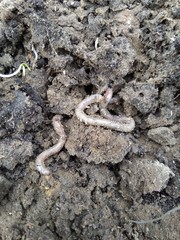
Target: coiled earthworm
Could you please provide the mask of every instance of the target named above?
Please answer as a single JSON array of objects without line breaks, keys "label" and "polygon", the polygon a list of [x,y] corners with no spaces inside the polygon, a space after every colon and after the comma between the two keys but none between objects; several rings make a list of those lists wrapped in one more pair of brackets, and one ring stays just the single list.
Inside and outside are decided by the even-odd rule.
[{"label": "coiled earthworm", "polygon": [[[77,107],[75,111],[77,118],[81,121],[85,122],[85,124],[101,126],[119,131],[126,132],[130,132],[134,129],[135,125],[134,119],[130,117],[122,117],[124,118],[119,117],[118,119],[106,119],[95,116],[88,116],[88,115],[84,113],[85,108],[89,105],[96,102],[101,103],[106,102],[106,100],[101,94],[95,94],[85,98]],[[107,101],[109,101],[109,98],[107,97],[108,100]]]},{"label": "coiled earthworm", "polygon": [[59,138],[58,143],[48,149],[44,151],[40,154],[37,157],[35,162],[36,166],[36,168],[41,174],[46,175],[48,175],[52,172],[45,166],[44,162],[47,158],[59,152],[63,147],[65,143],[66,139],[66,134],[65,134],[63,125],[61,123],[61,116],[59,115],[55,115],[52,120],[52,123],[55,131],[59,136]]}]

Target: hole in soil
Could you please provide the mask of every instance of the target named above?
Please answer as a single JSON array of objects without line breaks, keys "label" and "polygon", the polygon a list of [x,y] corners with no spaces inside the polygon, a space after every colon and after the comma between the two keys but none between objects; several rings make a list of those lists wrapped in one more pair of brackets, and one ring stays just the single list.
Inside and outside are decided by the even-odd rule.
[{"label": "hole in soil", "polygon": [[69,52],[67,51],[63,48],[57,48],[56,51],[58,55],[65,55],[63,56],[69,55]]},{"label": "hole in soil", "polygon": [[15,89],[14,85],[10,85],[10,90],[15,90]]},{"label": "hole in soil", "polygon": [[48,66],[48,59],[46,58],[40,58],[37,62],[37,68],[39,69],[46,66],[47,64]]},{"label": "hole in soil", "polygon": [[133,80],[134,78],[134,73],[129,73],[131,74],[127,74],[124,78],[126,82],[129,82]]},{"label": "hole in soil", "polygon": [[134,33],[134,29],[130,28],[129,31],[129,33]]},{"label": "hole in soil", "polygon": [[90,68],[85,68],[85,72],[88,74],[90,74],[90,70],[91,72]]},{"label": "hole in soil", "polygon": [[68,167],[76,169],[74,168],[78,168],[81,167],[82,163],[81,165],[81,162],[78,161],[76,156],[70,156],[68,163]]},{"label": "hole in soil", "polygon": [[84,87],[85,92],[89,95],[91,95],[93,90],[93,85],[91,84],[88,85]]},{"label": "hole in soil", "polygon": [[144,97],[144,93],[140,92],[142,93],[139,93],[140,98],[141,97]]},{"label": "hole in soil", "polygon": [[79,17],[77,18],[78,22],[81,22],[81,19]]}]

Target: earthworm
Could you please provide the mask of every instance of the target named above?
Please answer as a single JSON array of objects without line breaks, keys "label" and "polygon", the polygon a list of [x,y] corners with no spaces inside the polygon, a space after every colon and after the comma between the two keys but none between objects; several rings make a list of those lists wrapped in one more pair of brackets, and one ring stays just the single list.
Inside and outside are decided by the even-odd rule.
[{"label": "earthworm", "polygon": [[130,123],[129,124],[132,122],[132,118],[130,117],[124,116],[126,115],[122,115],[116,116],[118,115],[113,115],[105,108],[101,108],[100,111],[101,116],[102,116],[107,119],[114,121],[121,122],[125,124],[128,123],[126,124]]},{"label": "earthworm", "polygon": [[113,97],[113,92],[112,88],[111,88],[106,85],[107,86],[105,86],[101,89],[100,94],[104,93],[103,96],[104,96],[104,100],[105,106],[110,103],[113,104],[113,103],[118,104],[119,102],[119,98],[120,100],[119,96],[117,96]]},{"label": "earthworm", "polygon": [[112,88],[107,88],[104,94],[105,106],[107,106],[107,105],[110,101],[111,100],[113,95],[113,91]]},{"label": "earthworm", "polygon": [[111,88],[107,88],[104,94],[104,101],[101,103],[100,108],[100,114],[105,118],[106,118],[110,120],[119,121],[126,123],[131,123],[132,119],[133,118],[126,117],[125,115],[115,116],[117,115],[112,115],[108,110],[106,107],[108,104],[109,103],[113,102],[112,101],[113,92]]},{"label": "earthworm", "polygon": [[36,166],[36,168],[41,174],[46,175],[48,175],[52,172],[45,166],[44,162],[47,158],[59,152],[63,147],[65,143],[66,139],[66,134],[65,134],[63,125],[61,123],[61,116],[59,115],[55,115],[52,120],[52,122],[55,132],[59,135],[59,139],[57,143],[55,145],[44,151],[40,154],[37,157],[35,162]]},{"label": "earthworm", "polygon": [[95,94],[85,98],[77,107],[75,110],[76,115],[79,120],[85,122],[85,124],[101,126],[119,131],[126,132],[130,132],[134,129],[135,125],[134,119],[130,117],[122,117],[124,118],[119,117],[118,120],[112,119],[106,119],[95,116],[88,116],[88,115],[84,113],[85,108],[89,105],[96,102],[101,103],[104,101],[107,102],[101,94]]}]

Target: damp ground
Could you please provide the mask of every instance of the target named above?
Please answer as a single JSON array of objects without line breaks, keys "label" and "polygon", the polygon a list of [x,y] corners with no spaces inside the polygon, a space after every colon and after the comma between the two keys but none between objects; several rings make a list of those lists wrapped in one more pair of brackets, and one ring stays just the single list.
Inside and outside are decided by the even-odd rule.
[{"label": "damp ground", "polygon": [[[98,0],[65,1],[49,0],[7,1],[1,0],[0,8],[0,73],[8,74],[18,68],[21,63],[26,63],[32,69],[23,76],[19,74],[11,78],[0,78],[0,239],[5,240],[47,240],[80,240],[124,240],[135,239],[178,240],[180,234],[179,209],[157,221],[146,223],[134,223],[129,220],[141,221],[159,217],[180,204],[180,141],[179,68],[179,28],[180,8],[175,0],[159,1],[145,0],[136,1],[130,0]],[[107,87],[112,88],[115,101],[108,105],[108,110],[115,115],[125,114],[134,118],[135,128],[130,134],[95,126],[89,126],[79,121],[75,115],[76,106],[86,97],[92,94],[101,93]],[[43,176],[35,169],[35,160],[37,155],[57,142],[58,138],[52,126],[52,116],[61,114],[67,138],[65,145],[60,153],[52,156],[45,162],[52,172],[51,176]],[[94,104],[85,112],[89,115],[98,114],[98,105]]]}]

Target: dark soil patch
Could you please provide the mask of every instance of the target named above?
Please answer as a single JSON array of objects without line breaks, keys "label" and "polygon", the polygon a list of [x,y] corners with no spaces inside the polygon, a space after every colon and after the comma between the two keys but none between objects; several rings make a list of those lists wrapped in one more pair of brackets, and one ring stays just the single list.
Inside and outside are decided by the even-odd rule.
[{"label": "dark soil patch", "polygon": [[[25,78],[20,75],[10,78],[0,78],[0,240],[15,240],[24,239],[28,240],[85,239],[89,240],[106,239],[116,240],[137,239],[178,240],[180,235],[179,211],[173,212],[162,219],[152,223],[138,224],[127,221],[153,219],[180,205],[180,150],[180,129],[179,116],[180,118],[179,42],[180,31],[178,23],[180,15],[180,8],[175,0],[159,1],[145,0],[136,1],[130,0],[112,0],[108,1],[100,0],[63,1],[49,0],[7,1],[1,0],[0,8],[0,73],[11,73],[23,62],[31,66],[31,71],[26,73]],[[136,123],[134,131],[130,133],[123,133],[99,127],[86,125],[78,120],[74,113],[75,108],[86,96],[101,92],[106,85],[112,88],[117,101],[109,105],[109,111],[118,116],[121,112],[133,117]],[[52,176],[41,176],[35,167],[35,160],[37,155],[57,142],[57,137],[51,124],[51,119],[56,114],[61,114],[67,137],[66,144],[60,153],[49,158],[46,162],[52,172]],[[93,106],[86,111],[91,115],[97,106]],[[36,62],[32,46],[36,50],[38,57]]]}]

